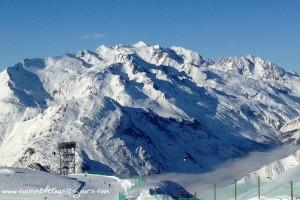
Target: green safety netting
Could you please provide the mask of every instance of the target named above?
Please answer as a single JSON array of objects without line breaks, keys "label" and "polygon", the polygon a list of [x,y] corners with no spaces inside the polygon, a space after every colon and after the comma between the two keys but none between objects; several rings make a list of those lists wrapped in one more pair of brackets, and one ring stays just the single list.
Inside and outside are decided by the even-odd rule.
[{"label": "green safety netting", "polygon": [[[227,186],[224,186],[216,184],[211,184],[211,187],[204,192],[200,193],[196,193],[194,198],[186,199],[181,198],[176,200],[239,200],[258,199],[259,195],[263,199],[293,199],[295,200],[300,199],[300,182],[298,181],[293,182],[288,180],[282,181],[269,181],[261,180],[257,178],[243,183],[238,183],[232,182],[233,183],[223,184]],[[124,179],[130,179],[134,183],[134,187],[129,190],[128,193],[129,194],[133,191],[137,191],[141,186],[141,189],[146,181],[146,176],[140,176],[133,173],[126,173],[112,174],[106,173],[108,174],[101,173],[101,175],[115,176]],[[173,200],[172,198],[166,195],[153,195],[153,198],[159,200]],[[120,192],[119,196],[119,200],[126,200],[126,195]]]},{"label": "green safety netting", "polygon": [[259,197],[262,199],[292,199],[292,196],[294,200],[299,199],[300,195],[300,184],[296,184],[290,181],[261,181],[258,179],[242,183],[233,183],[224,187],[213,186],[205,192],[197,195],[197,198],[201,200],[239,200],[258,199]]},{"label": "green safety netting", "polygon": [[125,194],[123,193],[119,193],[118,200],[126,200],[127,199]]}]

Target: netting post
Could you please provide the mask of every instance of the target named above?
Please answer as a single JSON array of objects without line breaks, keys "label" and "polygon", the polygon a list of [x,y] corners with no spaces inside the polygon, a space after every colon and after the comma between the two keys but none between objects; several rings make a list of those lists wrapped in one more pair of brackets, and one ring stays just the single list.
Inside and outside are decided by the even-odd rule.
[{"label": "netting post", "polygon": [[291,188],[291,200],[293,200],[294,193],[293,190],[293,181],[290,182],[290,188],[291,186],[290,190]]},{"label": "netting post", "polygon": [[214,200],[217,200],[217,188],[215,183],[214,186]]},{"label": "netting post", "polygon": [[119,192],[119,195],[118,200],[126,200],[126,195],[123,193]]},{"label": "netting post", "polygon": [[235,187],[235,200],[237,200],[237,180],[235,178],[235,183],[234,181]]},{"label": "netting post", "polygon": [[258,199],[260,199],[261,193],[260,189],[261,191],[260,184],[260,178],[259,175],[257,180],[258,184]]}]

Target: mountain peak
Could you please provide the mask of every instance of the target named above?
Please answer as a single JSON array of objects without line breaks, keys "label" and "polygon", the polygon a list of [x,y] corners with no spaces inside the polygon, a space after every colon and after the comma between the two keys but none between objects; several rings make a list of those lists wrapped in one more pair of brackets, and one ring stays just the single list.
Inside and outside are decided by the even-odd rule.
[{"label": "mountain peak", "polygon": [[142,47],[148,47],[148,46],[144,41],[140,41],[138,42],[133,44],[132,46],[137,48]]},{"label": "mountain peak", "polygon": [[284,75],[285,71],[281,68],[275,64],[269,61],[264,60],[263,58],[251,55],[246,55],[248,56],[234,56],[230,57],[222,58],[217,61],[215,65],[218,66],[215,68],[223,71],[234,72],[246,76],[251,76],[268,79],[278,79]]}]

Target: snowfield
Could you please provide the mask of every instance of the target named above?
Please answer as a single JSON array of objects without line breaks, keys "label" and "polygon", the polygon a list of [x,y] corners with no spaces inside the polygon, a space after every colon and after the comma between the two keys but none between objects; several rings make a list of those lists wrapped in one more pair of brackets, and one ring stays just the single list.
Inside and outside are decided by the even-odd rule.
[{"label": "snowfield", "polygon": [[[197,199],[206,200],[210,200],[214,199],[214,191],[211,184],[207,189],[208,180],[205,175],[197,174],[192,175],[180,174],[165,174],[161,176],[147,176],[145,180],[138,184],[133,178],[127,179],[122,179],[112,176],[108,176],[88,174],[75,174],[67,176],[61,176],[56,174],[17,168],[0,168],[0,199],[23,199],[38,200],[42,199],[55,200],[69,200],[73,199],[96,200],[118,200],[120,194],[125,194],[127,199],[147,200],[168,199],[172,200],[181,197],[191,198],[195,194]],[[293,185],[294,199],[300,198],[300,166],[271,181],[261,181],[261,199],[266,200],[290,200],[290,180],[294,180]],[[210,179],[215,181],[218,179],[220,183],[217,188],[217,199],[234,200],[234,187],[232,183],[229,184],[231,178],[223,176],[222,178],[214,176],[217,174],[212,173]],[[237,198],[245,200],[257,200],[257,183],[254,181],[246,183],[239,183],[237,186]],[[185,188],[181,183],[186,184]],[[223,185],[226,181],[227,185]]]},{"label": "snowfield", "polygon": [[71,175],[67,177],[49,173],[24,169],[9,168],[0,168],[0,199],[13,199],[15,200],[19,199],[26,200],[24,199],[36,200],[40,199],[57,200],[83,199],[86,200],[100,200],[98,199],[109,200],[118,199],[119,192],[124,192],[133,185],[129,180],[122,180],[115,177],[86,174]]}]

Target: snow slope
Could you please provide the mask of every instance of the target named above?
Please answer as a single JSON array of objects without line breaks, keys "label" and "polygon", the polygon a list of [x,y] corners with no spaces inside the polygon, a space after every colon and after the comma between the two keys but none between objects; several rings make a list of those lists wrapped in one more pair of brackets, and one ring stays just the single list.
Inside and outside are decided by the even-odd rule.
[{"label": "snow slope", "polygon": [[[255,170],[244,177],[240,180],[240,182],[244,182],[253,181],[254,178],[258,176],[265,180],[273,180],[277,178],[279,176],[288,172],[292,169],[297,168],[300,164],[300,150],[296,147],[294,152],[289,155],[287,155],[284,157],[276,159],[272,162],[266,165],[261,166],[259,169]],[[300,119],[298,118],[289,122],[284,126],[281,128],[283,141],[285,141],[285,143],[294,143],[299,144],[300,128]]]},{"label": "snow slope", "polygon": [[[288,200],[292,199],[291,196],[291,187],[293,191],[293,199],[300,199],[300,179],[299,181],[300,173],[300,167],[295,167],[287,172],[271,180],[262,180],[260,184],[260,190],[261,200]],[[258,200],[258,187],[257,178],[249,182],[239,183],[237,185],[237,198],[245,200]],[[234,199],[234,186],[231,182],[231,184],[223,187],[218,187],[217,192],[218,198],[223,199],[229,200]],[[201,194],[201,199],[206,200],[213,198],[213,189]],[[293,182],[291,186],[291,181]]]},{"label": "snow slope", "polygon": [[[218,172],[214,172],[209,174],[195,174],[191,175],[185,174],[168,174],[146,177],[144,182],[140,185],[134,186],[134,179],[121,179],[111,176],[107,176],[88,174],[75,174],[67,176],[60,176],[50,173],[17,168],[0,168],[0,199],[27,199],[36,200],[40,199],[57,200],[82,199],[87,200],[109,200],[118,199],[118,195],[123,193],[129,198],[141,200],[152,200],[168,198],[179,196],[187,196],[196,195],[198,199],[207,200],[213,199],[214,192],[213,187],[213,183],[217,183],[217,199],[222,199],[227,200],[234,199],[234,187],[232,177],[225,166],[222,173]],[[293,180],[294,198],[300,198],[300,193],[299,166],[276,178],[271,181],[262,180],[261,185],[261,199],[268,200],[285,200],[290,199],[290,181]],[[249,182],[238,183],[237,188],[237,192],[238,199],[249,200],[257,199],[257,181],[255,179]],[[242,163],[238,162],[232,165],[236,168],[240,168]],[[247,159],[254,161],[253,157]]]},{"label": "snow slope", "polygon": [[128,180],[122,179],[122,180],[115,177],[94,175],[90,174],[76,174],[67,177],[44,172],[15,168],[0,168],[0,199],[15,199],[13,200],[21,199],[23,200],[27,199],[34,200],[42,199],[53,200],[66,200],[75,199],[94,200],[98,199],[105,200],[109,200],[118,199],[119,192],[126,192],[133,184]]},{"label": "snow slope", "polygon": [[242,157],[255,150],[264,150],[279,146],[285,143],[297,143],[291,135],[282,132],[286,124],[299,117],[300,105],[299,75],[287,72],[271,62],[252,56],[224,58],[214,62],[203,58],[197,53],[180,47],[162,47],[158,45],[151,46],[141,42],[129,46],[121,45],[113,47],[101,46],[94,52],[87,50],[55,57],[28,59],[4,70],[0,74],[0,165],[26,167],[37,162],[53,171],[58,169],[58,157],[53,152],[57,151],[57,143],[63,141],[75,141],[78,145],[76,155],[77,171],[96,171],[106,173],[135,172],[141,174],[151,174],[173,172],[187,172],[191,173],[206,172],[231,159]]}]

